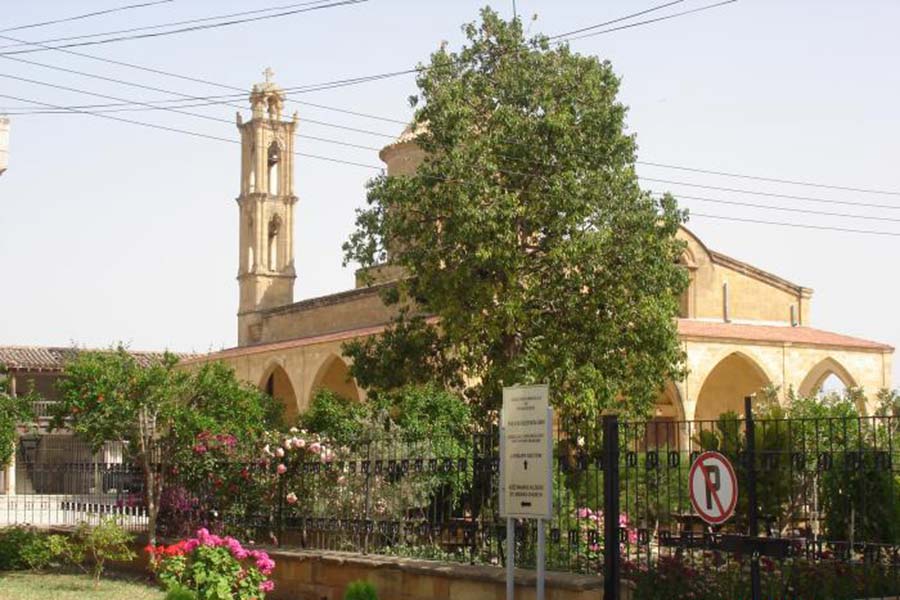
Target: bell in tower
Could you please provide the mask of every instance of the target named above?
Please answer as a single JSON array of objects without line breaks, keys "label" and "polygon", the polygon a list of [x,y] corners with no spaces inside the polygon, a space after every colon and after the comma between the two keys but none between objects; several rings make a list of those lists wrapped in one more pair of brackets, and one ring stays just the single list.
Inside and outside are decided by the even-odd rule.
[{"label": "bell in tower", "polygon": [[239,346],[264,341],[262,312],[292,303],[294,282],[296,278],[293,248],[293,216],[296,199],[293,183],[294,134],[297,123],[297,114],[289,121],[282,120],[285,94],[272,80],[273,71],[268,68],[264,71],[265,81],[254,85],[250,95],[251,119],[245,122],[238,112],[237,124],[241,137],[241,189],[237,202],[240,210],[239,261],[238,278],[240,290],[239,313]]}]

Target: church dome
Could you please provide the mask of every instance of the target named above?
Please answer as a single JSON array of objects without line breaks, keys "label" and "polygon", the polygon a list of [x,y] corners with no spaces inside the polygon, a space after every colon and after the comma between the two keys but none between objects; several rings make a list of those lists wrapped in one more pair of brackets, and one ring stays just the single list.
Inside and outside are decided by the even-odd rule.
[{"label": "church dome", "polygon": [[427,122],[417,123],[413,122],[406,126],[398,137],[379,152],[380,159],[386,164],[389,175],[411,174],[420,163],[424,156],[424,151],[414,142],[428,127]]}]

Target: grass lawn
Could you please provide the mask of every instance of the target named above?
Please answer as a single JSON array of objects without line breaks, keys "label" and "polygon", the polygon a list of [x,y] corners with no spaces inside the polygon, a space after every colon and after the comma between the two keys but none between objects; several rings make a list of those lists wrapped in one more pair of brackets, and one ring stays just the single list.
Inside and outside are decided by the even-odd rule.
[{"label": "grass lawn", "polygon": [[0,577],[0,600],[79,600],[83,599],[134,600],[162,600],[165,594],[157,588],[135,579],[119,578],[104,578],[96,589],[91,578],[83,575],[22,572],[1,572]]}]

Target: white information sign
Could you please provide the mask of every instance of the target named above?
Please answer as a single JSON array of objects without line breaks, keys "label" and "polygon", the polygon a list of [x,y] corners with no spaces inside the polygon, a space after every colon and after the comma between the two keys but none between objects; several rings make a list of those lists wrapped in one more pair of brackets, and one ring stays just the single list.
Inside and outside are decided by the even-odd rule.
[{"label": "white information sign", "polygon": [[552,517],[552,413],[549,407],[549,389],[547,385],[504,387],[503,394],[503,407],[501,421],[501,517],[548,519]]}]

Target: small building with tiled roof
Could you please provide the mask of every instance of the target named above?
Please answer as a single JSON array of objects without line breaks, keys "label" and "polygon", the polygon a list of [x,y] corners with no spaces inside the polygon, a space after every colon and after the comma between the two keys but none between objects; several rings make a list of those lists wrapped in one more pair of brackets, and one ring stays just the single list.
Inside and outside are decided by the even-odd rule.
[{"label": "small building with tiled roof", "polygon": [[[395,313],[381,301],[381,292],[404,274],[390,264],[374,270],[374,284],[358,281],[355,289],[295,302],[293,297],[294,269],[293,241],[294,203],[293,155],[290,144],[295,121],[265,114],[268,90],[252,95],[253,119],[237,122],[242,136],[241,186],[239,198],[238,347],[187,360],[187,364],[219,359],[233,366],[240,377],[261,387],[283,402],[290,417],[306,409],[315,390],[325,387],[353,399],[363,399],[365,394],[351,379],[340,347],[348,340],[379,334]],[[685,227],[677,234],[686,243],[681,263],[690,275],[690,286],[682,297],[678,329],[688,365],[685,380],[671,382],[660,395],[656,417],[661,420],[713,418],[727,410],[743,411],[743,397],[772,386],[784,399],[791,389],[804,395],[813,393],[832,377],[848,388],[861,388],[867,398],[863,411],[873,411],[877,391],[890,386],[893,347],[811,327],[812,290],[710,248]],[[413,174],[425,156],[416,141],[419,130],[410,127],[379,153],[390,177]],[[276,89],[270,93],[277,109],[282,99]]]},{"label": "small building with tiled roof", "polygon": [[[119,463],[122,459],[121,443],[110,443],[96,453],[84,442],[77,439],[66,429],[49,431],[49,418],[51,405],[58,400],[57,382],[63,376],[66,365],[86,349],[74,347],[23,346],[0,346],[0,373],[5,375],[7,385],[13,394],[23,394],[33,391],[39,398],[32,406],[36,420],[23,430],[18,440],[14,460],[0,471],[0,494],[12,495],[16,494],[57,493],[58,467],[63,464],[98,461]],[[145,366],[161,361],[166,353],[160,352],[128,351],[138,363]],[[193,355],[175,354],[183,359],[191,359]]]}]

